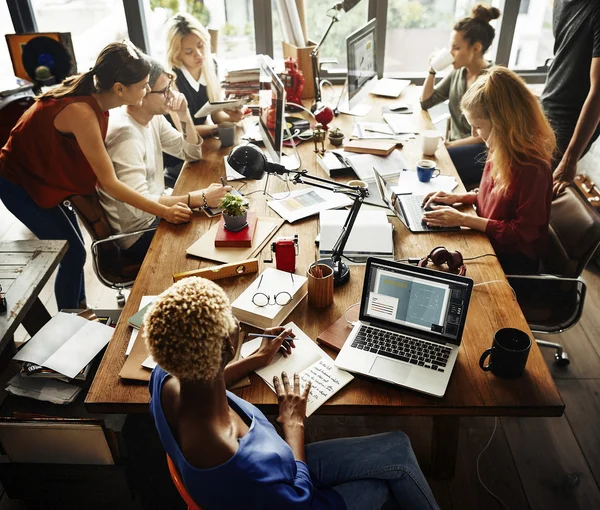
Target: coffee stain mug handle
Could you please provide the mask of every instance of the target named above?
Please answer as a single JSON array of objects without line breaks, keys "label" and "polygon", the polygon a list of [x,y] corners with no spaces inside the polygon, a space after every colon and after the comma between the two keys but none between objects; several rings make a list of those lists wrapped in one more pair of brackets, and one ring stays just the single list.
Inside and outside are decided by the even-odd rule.
[{"label": "coffee stain mug handle", "polygon": [[437,167],[433,169],[432,175],[431,177],[432,179],[437,177],[439,176],[441,172],[439,168],[438,169]]},{"label": "coffee stain mug handle", "polygon": [[486,358],[490,355],[491,355],[493,349],[491,348],[487,348],[480,357],[479,364],[482,370],[486,371],[490,371],[491,369],[491,362],[486,365],[484,365]]}]

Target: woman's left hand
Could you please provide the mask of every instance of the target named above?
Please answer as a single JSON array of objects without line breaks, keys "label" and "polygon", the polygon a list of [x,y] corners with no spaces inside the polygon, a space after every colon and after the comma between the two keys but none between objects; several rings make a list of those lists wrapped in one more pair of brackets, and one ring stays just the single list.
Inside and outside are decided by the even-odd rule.
[{"label": "woman's left hand", "polygon": [[447,206],[433,206],[433,210],[423,213],[423,219],[429,226],[442,226],[449,227],[462,226],[464,219],[464,214],[454,208]]},{"label": "woman's left hand", "polygon": [[229,120],[232,122],[238,122],[242,120],[244,116],[244,112],[240,109],[224,109],[223,111],[229,116]]},{"label": "woman's left hand", "polygon": [[269,328],[264,331],[264,335],[277,335],[275,339],[263,338],[260,347],[254,354],[262,359],[264,364],[263,366],[267,366],[273,359],[276,353],[279,351],[286,357],[291,354],[292,350],[295,346],[293,340],[287,340],[286,337],[294,338],[295,336],[291,329],[286,329],[282,327],[277,327],[273,328]]}]

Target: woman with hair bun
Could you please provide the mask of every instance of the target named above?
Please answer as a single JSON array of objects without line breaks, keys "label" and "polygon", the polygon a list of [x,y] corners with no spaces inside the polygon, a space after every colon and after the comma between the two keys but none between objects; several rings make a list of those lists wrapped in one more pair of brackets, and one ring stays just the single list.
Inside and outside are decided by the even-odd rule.
[{"label": "woman with hair bun", "polygon": [[150,65],[143,53],[129,43],[111,43],[102,50],[94,66],[90,71],[68,78],[60,85],[43,94],[23,115],[11,132],[10,138],[0,152],[0,197],[9,211],[19,219],[40,239],[67,240],[70,246],[60,264],[55,284],[55,293],[59,310],[86,307],[86,302],[83,270],[86,254],[81,233],[74,214],[61,203],[72,194],[94,194],[97,185],[114,198],[173,223],[188,222],[192,212],[185,203],[168,206],[150,200],[118,180],[104,144],[107,131],[109,110],[124,105],[140,105],[149,88],[148,81]]},{"label": "woman with hair bun", "polygon": [[488,69],[492,64],[483,57],[490,47],[495,37],[495,31],[489,22],[500,17],[500,9],[477,4],[472,9],[471,16],[462,19],[455,24],[450,39],[450,52],[454,58],[453,70],[434,88],[436,70],[430,67],[421,96],[421,107],[426,110],[449,99],[450,121],[450,128],[446,146],[453,162],[464,183],[469,186],[479,184],[485,160],[486,147],[481,138],[471,134],[471,128],[460,108],[460,101],[465,93],[478,77]]},{"label": "woman with hair bun", "polygon": [[240,341],[239,329],[226,294],[221,287],[206,279],[191,277],[175,283],[155,300],[144,319],[147,345],[157,365],[152,374],[149,387],[151,396],[150,409],[162,444],[178,470],[188,493],[201,508],[208,510],[292,510],[379,510],[383,508],[409,508],[413,510],[433,510],[439,508],[413,453],[408,437],[400,431],[359,438],[342,438],[305,445],[304,426],[310,384],[301,389],[298,374],[283,374],[273,380],[279,403],[278,423],[283,431],[283,439],[260,410],[225,389],[228,385],[252,371],[269,364],[292,332],[281,327],[264,331],[278,336],[273,339],[264,338],[258,350],[247,358],[231,363]]},{"label": "woman with hair bun", "polygon": [[[504,67],[494,66],[478,79],[465,94],[461,102],[461,108],[472,129],[472,135],[481,138],[490,149],[479,190],[463,194],[439,192],[427,195],[424,207],[431,203],[442,203],[423,215],[427,224],[435,226],[463,226],[487,233],[506,274],[536,274],[548,248],[548,230],[552,193],[552,180],[551,165],[556,143],[555,135],[536,98],[519,76]],[[476,205],[477,216],[463,213],[449,206],[458,203]]]}]

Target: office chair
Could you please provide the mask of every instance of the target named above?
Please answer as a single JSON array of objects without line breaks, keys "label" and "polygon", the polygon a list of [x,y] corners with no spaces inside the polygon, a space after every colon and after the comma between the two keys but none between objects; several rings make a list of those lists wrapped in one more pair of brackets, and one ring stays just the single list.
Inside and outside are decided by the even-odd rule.
[{"label": "office chair", "polygon": [[170,475],[176,488],[183,500],[187,505],[188,510],[202,510],[193,500],[187,491],[178,471],[176,467],[171,459],[167,453],[166,457]]},{"label": "office chair", "polygon": [[94,272],[102,284],[117,291],[117,303],[121,308],[125,303],[124,289],[132,287],[144,259],[125,254],[115,241],[132,236],[136,236],[156,229],[156,227],[148,228],[133,232],[113,235],[109,222],[96,194],[88,195],[73,195],[64,201],[63,205],[74,211],[92,238],[91,252]]},{"label": "office chair", "polygon": [[[520,306],[531,329],[534,334],[557,334],[568,330],[578,322],[582,314],[587,286],[581,277],[582,272],[600,244],[600,217],[576,188],[571,185],[552,202],[549,229],[549,254],[543,265],[544,274],[532,276],[511,275],[507,277],[516,294]],[[555,361],[558,366],[567,366],[570,361],[561,344],[536,339],[538,345],[555,349]]]}]

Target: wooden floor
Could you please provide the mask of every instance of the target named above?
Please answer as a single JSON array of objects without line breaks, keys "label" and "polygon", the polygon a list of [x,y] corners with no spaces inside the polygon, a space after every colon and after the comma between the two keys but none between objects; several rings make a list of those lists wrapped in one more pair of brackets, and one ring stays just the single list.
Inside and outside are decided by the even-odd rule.
[{"label": "wooden floor", "polygon": [[[497,430],[487,450],[480,458],[480,474],[483,481],[511,510],[520,509],[568,510],[577,509],[588,510],[600,508],[600,313],[600,271],[595,267],[585,270],[584,277],[589,287],[583,319],[572,330],[551,339],[563,343],[572,361],[567,369],[557,369],[552,362],[552,352],[544,350],[547,361],[566,406],[565,416],[558,418],[502,418],[497,421]],[[494,425],[493,417],[462,420],[456,475],[451,481],[428,480],[442,509],[503,509],[503,505],[485,491],[477,479],[476,459],[490,439]],[[357,435],[389,429],[390,418],[327,417],[313,416],[307,427],[309,441],[336,435]],[[420,462],[427,458],[430,420],[423,418],[395,418],[398,428],[408,433]],[[102,308],[116,308],[115,292],[102,286],[95,277],[88,259],[86,270],[86,286],[89,306]],[[0,201],[0,240],[26,239],[33,238],[32,234],[4,208]],[[56,312],[52,279],[40,296],[52,314]],[[0,501],[0,510],[21,509],[24,505],[3,495]],[[27,337],[23,329],[16,336],[17,340]]]}]

